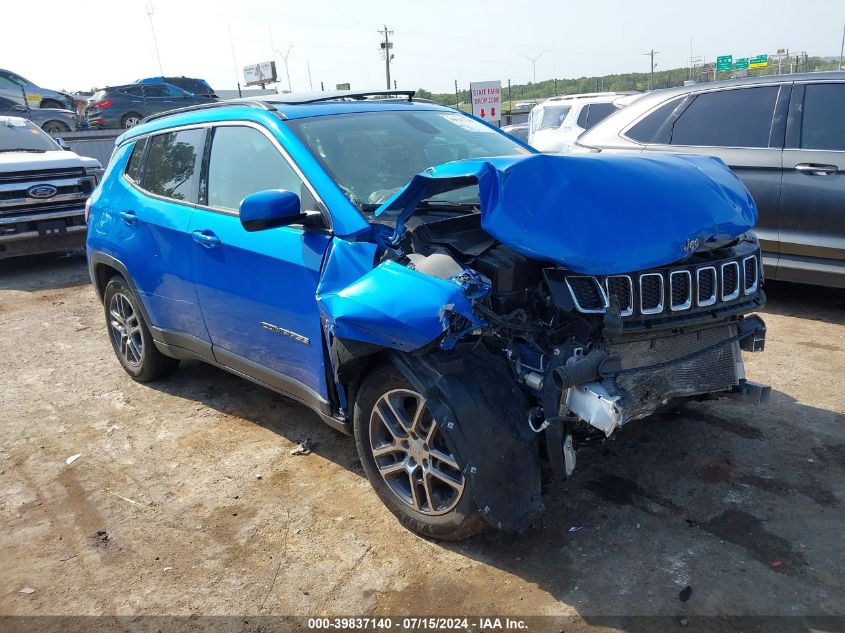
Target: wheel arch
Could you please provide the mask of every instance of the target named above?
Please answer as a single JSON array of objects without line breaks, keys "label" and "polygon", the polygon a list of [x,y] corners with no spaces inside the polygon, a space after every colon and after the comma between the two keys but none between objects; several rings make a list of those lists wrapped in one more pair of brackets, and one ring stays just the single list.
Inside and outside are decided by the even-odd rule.
[{"label": "wheel arch", "polygon": [[122,276],[138,299],[139,307],[145,320],[149,325],[153,326],[142,297],[133,279],[125,265],[120,261],[112,256],[98,251],[89,252],[89,266],[90,276],[98,297],[101,302],[103,301],[105,289],[110,279],[116,275]]}]

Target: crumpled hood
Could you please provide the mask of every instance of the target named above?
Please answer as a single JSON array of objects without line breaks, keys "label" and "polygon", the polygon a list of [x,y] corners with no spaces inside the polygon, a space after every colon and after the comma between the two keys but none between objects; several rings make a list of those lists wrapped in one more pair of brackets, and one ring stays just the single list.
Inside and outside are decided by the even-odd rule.
[{"label": "crumpled hood", "polygon": [[537,155],[458,161],[431,168],[415,176],[406,186],[375,211],[376,215],[398,210],[395,239],[404,231],[404,224],[423,199],[477,182],[479,187],[481,223],[487,233],[528,257],[555,262],[578,273],[600,275],[625,273],[680,261],[692,253],[699,244],[735,238],[753,227],[757,219],[756,205],[745,187],[720,159],[713,157],[665,154],[650,156],[601,154],[561,156]]}]

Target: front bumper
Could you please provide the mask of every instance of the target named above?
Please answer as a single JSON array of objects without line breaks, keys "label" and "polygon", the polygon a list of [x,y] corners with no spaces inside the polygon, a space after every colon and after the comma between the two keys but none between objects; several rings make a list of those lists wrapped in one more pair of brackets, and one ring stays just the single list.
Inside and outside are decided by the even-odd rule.
[{"label": "front bumper", "polygon": [[80,209],[78,213],[58,212],[53,218],[49,213],[33,217],[0,218],[0,260],[20,256],[75,249],[84,246],[87,233],[87,227],[84,222],[84,210]]},{"label": "front bumper", "polygon": [[741,396],[748,400],[763,404],[768,398],[768,387],[745,381],[741,351],[763,351],[765,344],[766,325],[759,316],[753,315],[737,321],[700,329],[655,335],[624,338],[607,347],[606,356],[600,365],[595,380],[573,386],[560,393],[560,414],[576,416],[608,435],[625,423],[646,417],[673,400],[709,394]]}]

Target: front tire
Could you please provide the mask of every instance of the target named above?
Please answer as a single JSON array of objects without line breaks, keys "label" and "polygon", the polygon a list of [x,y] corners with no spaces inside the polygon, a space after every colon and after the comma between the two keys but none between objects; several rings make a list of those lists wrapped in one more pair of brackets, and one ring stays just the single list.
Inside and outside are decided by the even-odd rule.
[{"label": "front tire", "polygon": [[124,370],[137,382],[149,382],[163,377],[171,373],[178,367],[179,361],[164,355],[155,347],[151,334],[140,309],[140,301],[122,276],[114,276],[107,284],[104,294],[105,317],[113,349]]},{"label": "front tire", "polygon": [[405,527],[423,536],[452,541],[465,539],[483,530],[486,525],[476,508],[460,466],[444,442],[437,423],[428,410],[424,396],[416,391],[393,365],[384,364],[371,371],[359,389],[353,413],[355,443],[365,474],[381,500]]},{"label": "front tire", "polygon": [[123,116],[121,120],[121,126],[125,129],[130,129],[134,127],[139,124],[143,117],[139,114],[135,112],[130,112]]}]

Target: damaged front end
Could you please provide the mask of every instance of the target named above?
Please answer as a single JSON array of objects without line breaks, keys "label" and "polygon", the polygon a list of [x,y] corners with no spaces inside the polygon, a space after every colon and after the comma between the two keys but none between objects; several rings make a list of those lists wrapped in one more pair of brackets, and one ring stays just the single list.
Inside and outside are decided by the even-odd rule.
[{"label": "damaged front end", "polygon": [[[766,327],[759,317],[746,315],[764,304],[762,262],[756,238],[750,233],[757,211],[746,189],[718,159],[668,156],[649,158],[593,155],[585,157],[532,156],[451,163],[420,174],[376,212],[396,220],[392,231],[371,243],[333,240],[317,293],[341,407],[346,413],[369,357],[384,354],[424,394],[453,454],[458,458],[480,512],[495,527],[517,528],[528,523],[540,509],[540,460],[562,477],[573,473],[578,445],[606,438],[619,427],[683,399],[731,396],[765,403],[769,388],[745,380],[741,351],[763,351]],[[410,220],[422,202],[439,193],[478,184],[478,212],[411,224]]]}]

